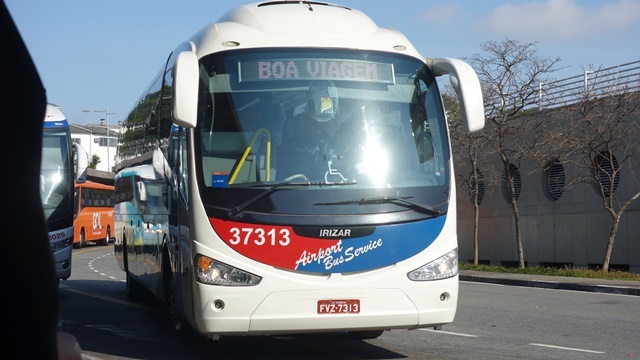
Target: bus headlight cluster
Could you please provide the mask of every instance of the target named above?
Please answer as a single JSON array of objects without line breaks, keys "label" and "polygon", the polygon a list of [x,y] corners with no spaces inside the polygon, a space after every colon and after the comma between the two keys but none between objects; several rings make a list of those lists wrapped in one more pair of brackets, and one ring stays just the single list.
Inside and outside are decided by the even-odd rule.
[{"label": "bus headlight cluster", "polygon": [[194,259],[194,263],[196,271],[196,280],[201,283],[213,285],[230,286],[251,286],[259,284],[262,278],[258,276],[229,265],[203,255],[197,254]]},{"label": "bus headlight cluster", "polygon": [[433,261],[423,266],[408,273],[409,279],[416,281],[425,281],[449,278],[458,274],[458,257],[457,248]]},{"label": "bus headlight cluster", "polygon": [[50,243],[52,251],[52,252],[56,252],[72,245],[73,239],[74,238],[69,237],[69,238],[59,241],[53,241]]}]

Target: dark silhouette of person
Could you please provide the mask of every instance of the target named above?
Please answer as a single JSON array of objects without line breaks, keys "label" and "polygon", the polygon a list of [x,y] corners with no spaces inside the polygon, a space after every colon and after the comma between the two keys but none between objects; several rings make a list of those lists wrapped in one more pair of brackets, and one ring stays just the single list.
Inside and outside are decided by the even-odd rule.
[{"label": "dark silhouette of person", "polygon": [[8,205],[2,217],[5,229],[12,230],[9,241],[5,241],[5,252],[3,256],[6,269],[3,286],[5,290],[4,300],[9,302],[4,307],[10,319],[5,335],[3,351],[14,359],[72,359],[80,356],[80,348],[72,334],[58,331],[59,303],[54,261],[49,242],[44,215],[38,189],[42,139],[42,129],[46,108],[46,93],[36,68],[4,1],[0,7],[0,42],[3,46],[4,79],[0,97],[1,107],[4,111],[3,118],[11,123],[10,139],[2,142],[5,166],[4,181],[6,190],[3,204]]}]

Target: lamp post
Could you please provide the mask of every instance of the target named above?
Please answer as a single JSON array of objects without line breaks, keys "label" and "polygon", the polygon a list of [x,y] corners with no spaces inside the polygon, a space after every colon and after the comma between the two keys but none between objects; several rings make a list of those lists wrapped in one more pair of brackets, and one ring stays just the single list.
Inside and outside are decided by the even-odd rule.
[{"label": "lamp post", "polygon": [[107,105],[104,110],[82,110],[82,112],[94,112],[105,113],[105,119],[107,134],[107,171],[111,172],[110,161],[110,156],[109,152],[110,144],[110,140],[109,119],[109,115],[116,114],[114,113],[110,113]]}]

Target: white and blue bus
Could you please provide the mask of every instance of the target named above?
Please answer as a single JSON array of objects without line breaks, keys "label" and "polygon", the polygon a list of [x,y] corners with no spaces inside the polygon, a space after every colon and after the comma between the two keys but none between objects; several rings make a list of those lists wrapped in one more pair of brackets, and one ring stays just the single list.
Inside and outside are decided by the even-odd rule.
[{"label": "white and blue bus", "polygon": [[160,70],[125,119],[119,141],[115,183],[115,257],[126,274],[128,296],[133,300],[148,292],[166,302],[176,331],[181,334],[198,334],[215,339],[222,336],[309,333],[344,331],[356,338],[374,338],[392,329],[438,328],[455,320],[458,298],[458,264],[454,175],[446,115],[436,77],[448,74],[457,93],[465,129],[475,132],[484,126],[483,101],[478,77],[469,65],[455,58],[424,58],[399,31],[379,27],[361,11],[342,6],[310,1],[252,3],[232,10],[188,39],[166,57]]},{"label": "white and blue bus", "polygon": [[39,190],[50,243],[54,258],[56,274],[58,281],[68,279],[71,274],[74,210],[74,179],[79,183],[85,182],[88,156],[79,144],[72,145],[69,124],[60,107],[54,104],[48,103],[43,124],[41,160]]}]

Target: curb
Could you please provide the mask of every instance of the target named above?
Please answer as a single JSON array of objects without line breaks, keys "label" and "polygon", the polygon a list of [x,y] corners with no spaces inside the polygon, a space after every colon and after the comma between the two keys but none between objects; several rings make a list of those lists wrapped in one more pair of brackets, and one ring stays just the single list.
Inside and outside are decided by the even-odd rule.
[{"label": "curb", "polygon": [[463,281],[489,283],[505,285],[533,287],[539,288],[569,290],[587,292],[604,293],[625,295],[640,296],[640,289],[621,286],[598,285],[564,282],[533,280],[514,279],[504,278],[493,278],[471,275],[465,275],[459,274],[459,280]]}]

